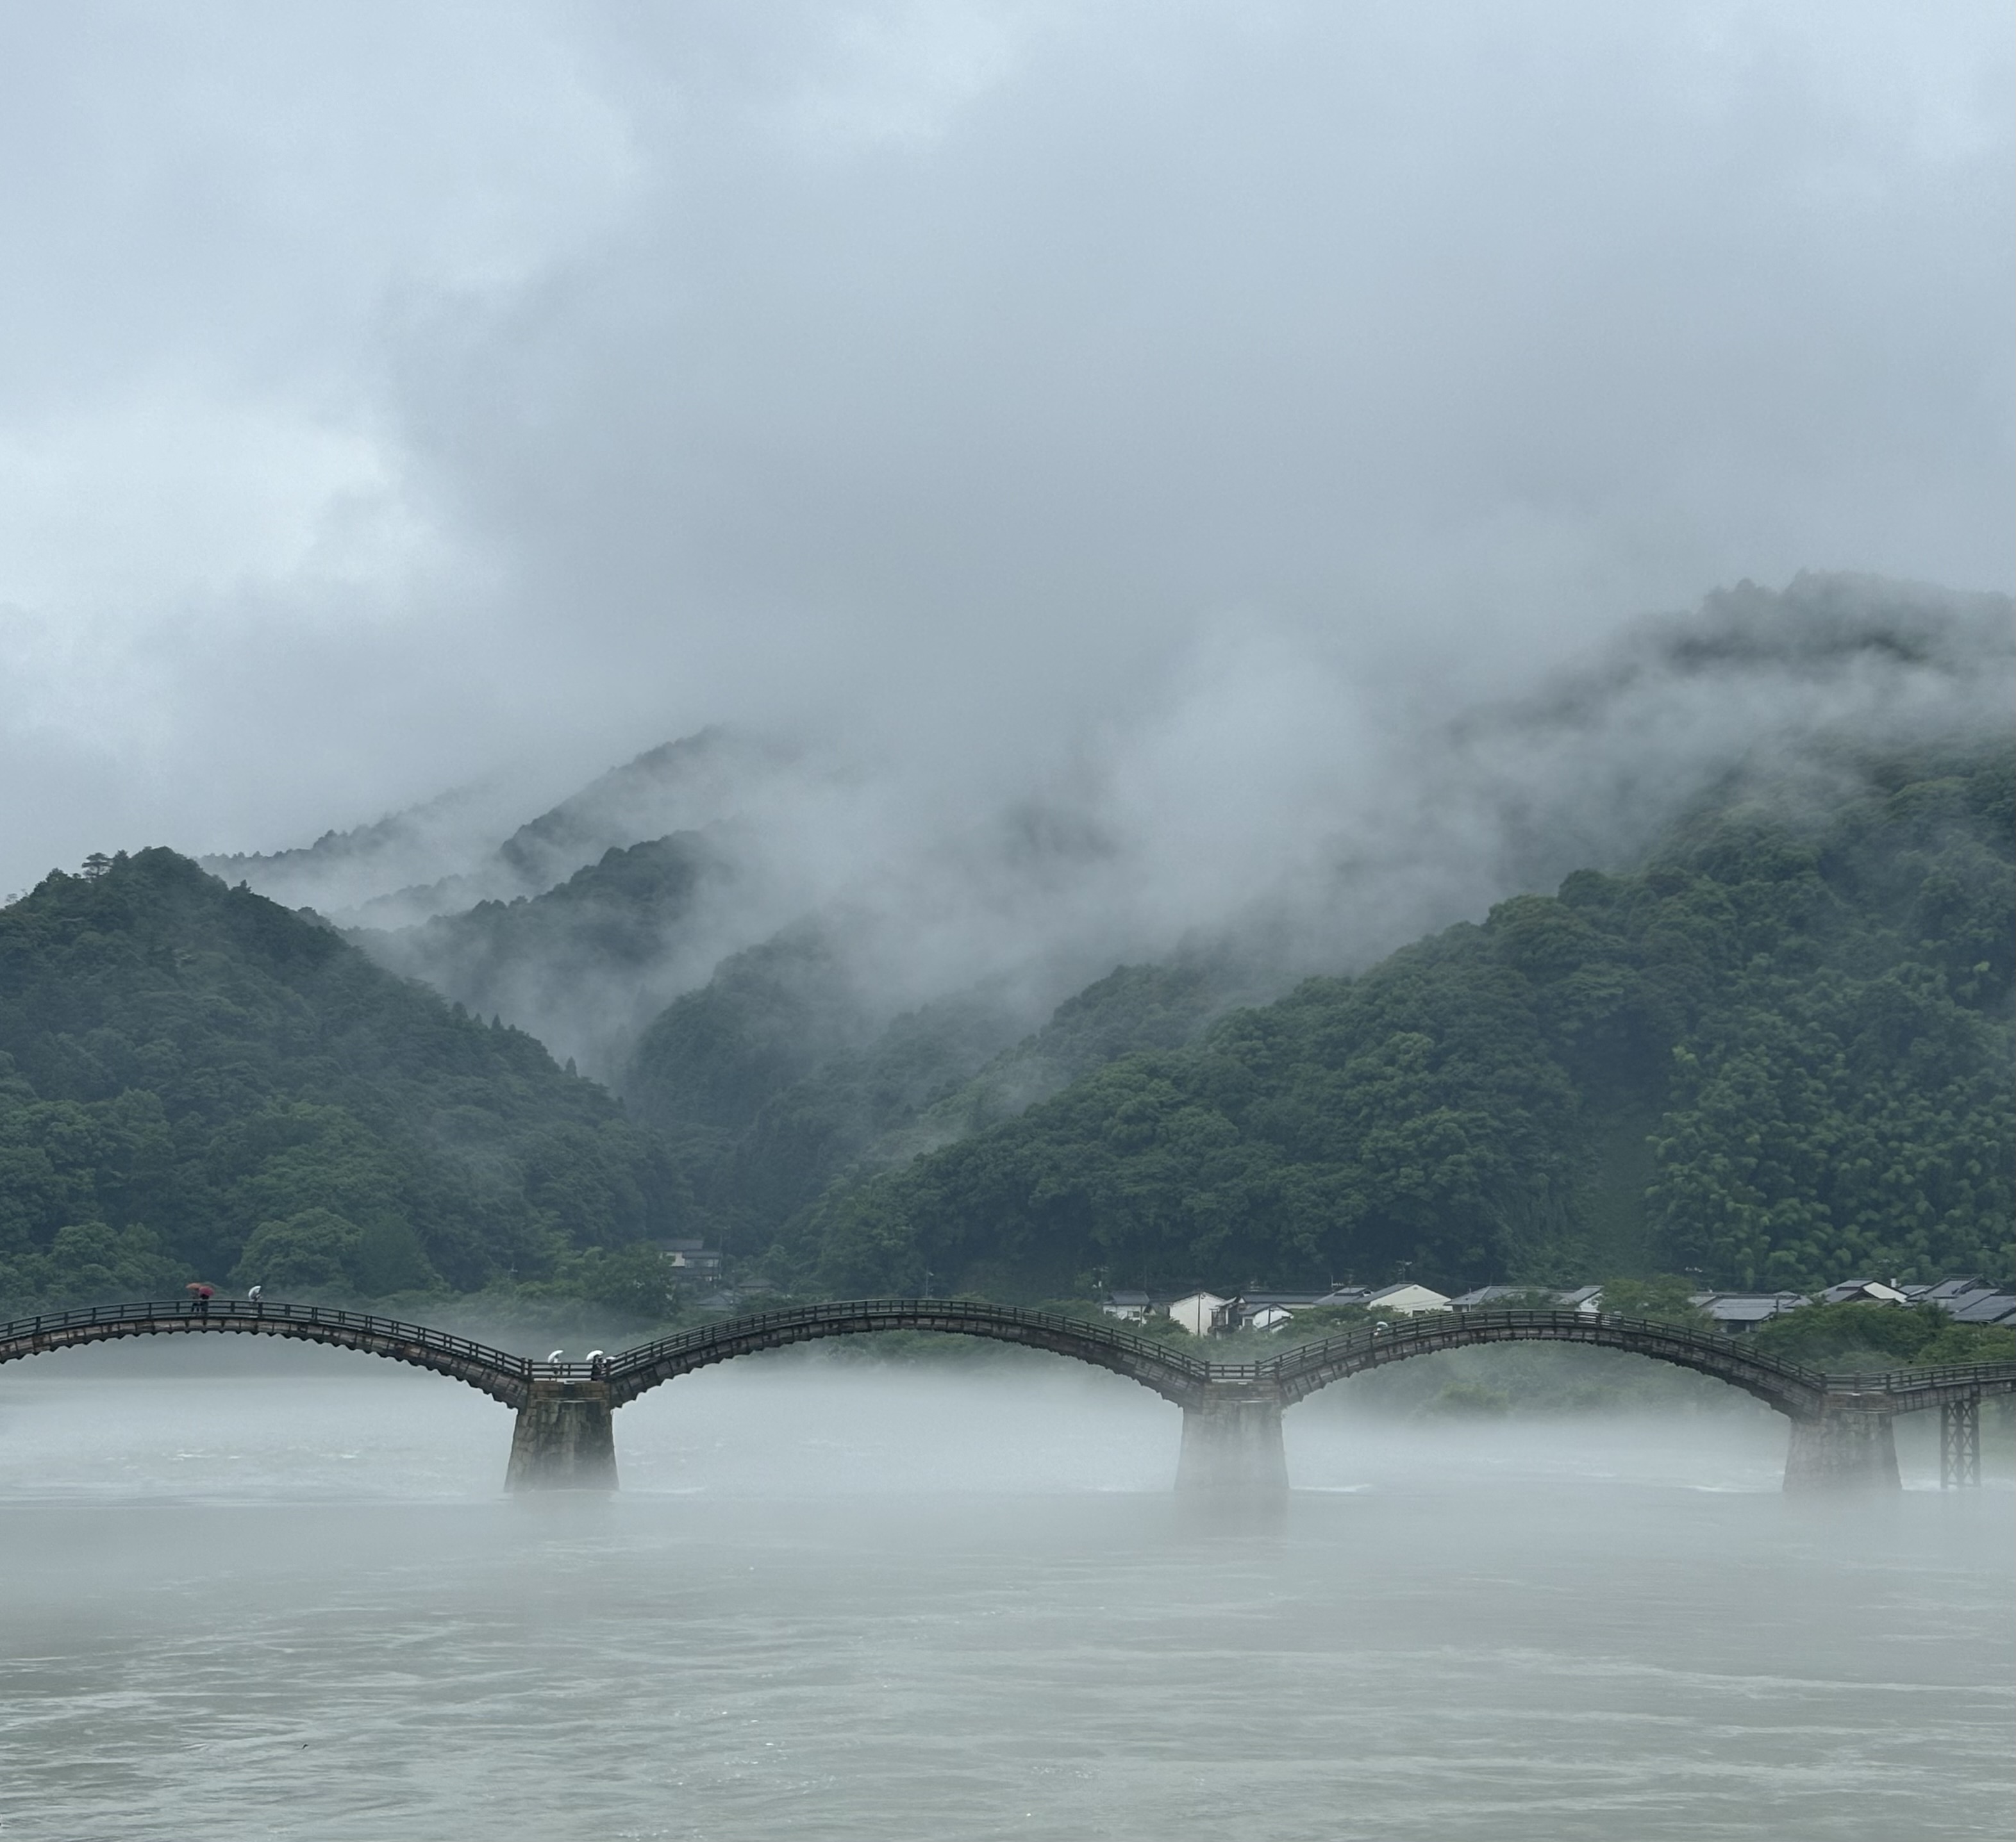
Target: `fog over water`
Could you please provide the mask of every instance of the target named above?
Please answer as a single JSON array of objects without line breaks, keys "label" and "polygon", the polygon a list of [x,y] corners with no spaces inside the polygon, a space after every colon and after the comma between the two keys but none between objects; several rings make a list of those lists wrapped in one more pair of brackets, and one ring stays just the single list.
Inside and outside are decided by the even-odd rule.
[{"label": "fog over water", "polygon": [[1010,1836],[1287,1839],[1363,1837],[1953,1838],[1999,1834],[2008,1813],[2011,1487],[1942,1495],[1920,1427],[1902,1441],[1907,1491],[1891,1502],[1807,1503],[1780,1494],[1784,1423],[1745,1403],[1654,1415],[1453,1424],[1369,1413],[1334,1390],[1287,1416],[1293,1498],[1277,1517],[1200,1512],[1172,1495],[1176,1411],[1121,1380],[1034,1358],[952,1369],[790,1359],[735,1363],[660,1389],[617,1416],[624,1491],[613,1499],[506,1500],[497,1495],[510,1417],[470,1390],[331,1351],[234,1360],[124,1349],[41,1358],[0,1377],[0,1833],[29,1837],[428,1838],[509,1833],[574,1838]]},{"label": "fog over water", "polygon": [[[372,930],[381,962],[445,977],[403,925],[549,889],[607,848],[700,831],[707,860],[662,952],[562,981],[543,959],[488,1004],[608,1078],[651,1013],[734,951],[813,919],[875,1017],[964,988],[1003,1007],[1005,1042],[1115,961],[1237,949],[1240,996],[1312,969],[1345,970],[1586,865],[1622,865],[1695,797],[1737,781],[1823,811],[1841,791],[1839,749],[2006,736],[2011,694],[2013,16],[1991,0],[1325,2],[1322,0],[71,0],[0,13],[0,896],[98,852],[167,844]],[[1367,1384],[1289,1413],[1291,1498],[1277,1514],[1203,1513],[1172,1494],[1180,1416],[1141,1388],[1060,1362],[751,1360],[679,1381],[618,1415],[619,1495],[506,1500],[509,1414],[468,1389],[336,1351],[119,1347],[0,1369],[0,1841],[967,1840],[1918,1842],[2007,1834],[2016,1488],[1939,1493],[1923,1416],[1899,1434],[1907,1489],[1877,1503],[1787,1500],[1781,1421],[1690,1385],[1626,1412],[1459,1421]],[[645,750],[711,731],[728,739],[707,772],[506,869],[513,830]],[[397,851],[277,856],[418,808]]]}]

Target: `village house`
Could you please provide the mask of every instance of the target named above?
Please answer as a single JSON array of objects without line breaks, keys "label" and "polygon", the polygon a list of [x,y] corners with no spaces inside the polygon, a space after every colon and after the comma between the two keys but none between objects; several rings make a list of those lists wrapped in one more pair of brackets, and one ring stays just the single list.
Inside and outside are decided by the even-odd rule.
[{"label": "village house", "polygon": [[1402,1282],[1373,1291],[1362,1301],[1370,1309],[1390,1314],[1409,1315],[1446,1309],[1452,1302],[1447,1296],[1417,1283]]},{"label": "village house", "polygon": [[1716,1328],[1726,1335],[1744,1335],[1769,1319],[1813,1302],[1804,1294],[1783,1291],[1768,1293],[1706,1293],[1693,1295],[1690,1302],[1714,1320]]},{"label": "village house", "polygon": [[[1173,1300],[1140,1291],[1111,1291],[1100,1308],[1107,1317],[1136,1324],[1165,1315],[1199,1337],[1240,1329],[1280,1331],[1305,1309],[1349,1305],[1399,1316],[1447,1309],[1490,1309],[1546,1302],[1593,1318],[1604,1311],[1604,1288],[1594,1283],[1560,1290],[1499,1283],[1473,1288],[1451,1299],[1426,1286],[1405,1281],[1375,1289],[1350,1285],[1322,1292],[1250,1291],[1229,1299],[1202,1289]],[[1795,1292],[1697,1292],[1690,1299],[1726,1335],[1744,1336],[1770,1319],[1816,1301],[1934,1304],[1961,1322],[2016,1326],[2016,1297],[1971,1275],[1926,1284],[1852,1279],[1828,1288],[1815,1298]]]},{"label": "village house", "polygon": [[1960,1322],[2016,1327],[2016,1295],[1983,1286],[1971,1292],[1947,1299],[1928,1300]]},{"label": "village house", "polygon": [[1596,1316],[1601,1311],[1601,1286],[1590,1285],[1563,1291],[1528,1286],[1491,1285],[1475,1288],[1449,1301],[1452,1308],[1507,1308],[1546,1301],[1557,1308],[1575,1310],[1586,1316]]},{"label": "village house", "polygon": [[1951,1311],[1978,1296],[2003,1296],[1977,1275],[1950,1276],[1933,1283],[1902,1283],[1899,1288],[1913,1304],[1932,1304]]},{"label": "village house", "polygon": [[1892,1291],[1898,1294],[1897,1303],[1932,1304],[1962,1323],[2016,1326],[2016,1296],[1989,1284],[1977,1275],[1952,1276],[1930,1284],[1897,1283],[1880,1286],[1870,1281],[1852,1281],[1823,1295],[1830,1303],[1836,1301],[1836,1294],[1868,1299],[1877,1302],[1893,1302],[1881,1295]]},{"label": "village house", "polygon": [[1325,1295],[1317,1292],[1252,1291],[1243,1293],[1231,1301],[1226,1314],[1226,1327],[1231,1329],[1279,1329],[1295,1311],[1316,1305]]},{"label": "village house", "polygon": [[668,1263],[679,1271],[681,1279],[696,1283],[715,1282],[721,1275],[723,1256],[720,1250],[707,1249],[700,1239],[666,1239],[653,1243]]},{"label": "village house", "polygon": [[1166,1315],[1193,1336],[1205,1337],[1223,1326],[1225,1312],[1229,1301],[1207,1290],[1198,1290],[1170,1303]]},{"label": "village house", "polygon": [[1820,1302],[1831,1304],[1849,1302],[1870,1302],[1900,1304],[1910,1302],[1908,1293],[1896,1286],[1869,1279],[1852,1279],[1828,1287],[1820,1296]]}]

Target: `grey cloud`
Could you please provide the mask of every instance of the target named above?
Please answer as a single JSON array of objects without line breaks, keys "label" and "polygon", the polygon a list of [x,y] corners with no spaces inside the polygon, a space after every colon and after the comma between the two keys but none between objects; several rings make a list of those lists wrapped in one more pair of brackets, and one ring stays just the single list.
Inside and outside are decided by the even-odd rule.
[{"label": "grey cloud", "polygon": [[[875,898],[922,915],[914,959],[1000,962],[1028,918],[992,815],[1049,811],[1036,835],[1101,840],[1107,873],[1046,865],[1050,937],[1149,940],[1223,919],[1222,889],[1321,881],[1363,815],[1417,807],[1434,775],[1409,739],[1535,693],[1640,610],[1688,606],[1713,585],[1822,567],[2007,588],[2009,23],[2000,9],[1687,4],[1660,9],[1192,5],[351,7],[319,16],[239,6],[70,8],[13,15],[6,159],[31,177],[0,221],[15,275],[0,372],[1,769],[38,792],[13,829],[5,883],[121,844],[272,850],[501,772],[523,817],[625,757],[718,721],[847,764],[758,825],[806,899],[841,900],[863,862],[883,865]],[[937,893],[949,859],[998,878],[991,916]],[[1437,898],[1364,894],[1400,914],[1442,911]]]}]

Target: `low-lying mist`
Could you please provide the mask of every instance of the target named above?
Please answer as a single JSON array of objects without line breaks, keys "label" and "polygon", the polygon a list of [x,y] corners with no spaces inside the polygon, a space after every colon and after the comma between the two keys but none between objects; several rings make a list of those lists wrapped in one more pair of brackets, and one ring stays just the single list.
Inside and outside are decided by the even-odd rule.
[{"label": "low-lying mist", "polygon": [[331,1835],[427,1837],[527,1827],[564,1840],[664,1828],[668,1809],[730,1842],[810,1830],[920,1842],[953,1833],[1287,1838],[1334,1833],[1342,1809],[1366,1833],[1408,1837],[1504,1826],[1550,1842],[1824,1834],[1856,1842],[1990,1833],[2006,1797],[2007,1485],[1939,1494],[1935,1452],[1900,1438],[1906,1492],[1877,1504],[1785,1497],[1783,1423],[1768,1414],[1607,1416],[1463,1423],[1368,1419],[1319,1395],[1287,1416],[1291,1496],[1262,1514],[1193,1504],[1172,1494],[1180,1416],[1123,1380],[1053,1361],[951,1373],[754,1361],[682,1379],[617,1414],[618,1494],[501,1497],[509,1415],[466,1388],[355,1358],[356,1375],[73,1380],[31,1364],[0,1376],[0,1509],[9,1542],[0,1701],[9,1748],[0,1809],[26,1835],[255,1837],[308,1824]]},{"label": "low-lying mist", "polygon": [[[969,1338],[898,1333],[823,1343],[743,1358],[664,1383],[619,1411],[614,1423],[625,1491],[818,1495],[1167,1491],[1173,1478],[1181,1413],[1138,1384],[1047,1354]],[[354,1351],[218,1337],[149,1340],[58,1354],[0,1376],[0,1492],[67,1495],[106,1489],[399,1496],[494,1495],[510,1441],[511,1414],[454,1381],[417,1376]],[[1304,1489],[1448,1488],[1462,1480],[1597,1466],[1599,1477],[1705,1488],[1777,1488],[1787,1438],[1784,1418],[1724,1383],[1626,1353],[1565,1344],[1492,1346],[1419,1358],[1321,1390],[1284,1416],[1292,1485]],[[1938,1479],[1937,1415],[1899,1419],[1899,1448],[1907,1485]],[[2011,1473],[2011,1416],[1991,1401],[1982,1427],[1991,1477]],[[457,1328],[530,1351],[526,1326],[470,1320]],[[578,1336],[567,1354],[585,1357],[591,1344]]]},{"label": "low-lying mist", "polygon": [[[619,1411],[614,1426],[623,1493],[779,1496],[1167,1493],[1175,1477],[1181,1412],[1137,1384],[1037,1353],[992,1349],[977,1356],[830,1349],[749,1358],[667,1383]],[[495,1497],[513,1425],[509,1412],[455,1383],[410,1375],[349,1352],[218,1354],[205,1348],[81,1362],[72,1354],[0,1379],[0,1493],[393,1497]],[[1737,1478],[1774,1488],[1784,1448],[1782,1422],[1738,1397],[1703,1407],[1681,1394],[1662,1401],[1619,1394],[1607,1408],[1480,1416],[1428,1405],[1449,1390],[1446,1375],[1424,1380],[1418,1402],[1353,1383],[1327,1391],[1286,1416],[1291,1480],[1304,1489],[1405,1484],[1448,1483],[1450,1465],[1546,1463],[1563,1446],[1631,1454],[1647,1477],[1679,1477],[1705,1462],[1712,1482]]]}]

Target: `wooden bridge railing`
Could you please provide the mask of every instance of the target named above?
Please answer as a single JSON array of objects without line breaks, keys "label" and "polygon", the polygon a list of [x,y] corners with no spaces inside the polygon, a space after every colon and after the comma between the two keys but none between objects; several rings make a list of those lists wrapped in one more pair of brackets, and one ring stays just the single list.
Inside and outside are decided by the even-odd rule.
[{"label": "wooden bridge railing", "polygon": [[1063,1344],[1075,1344],[1120,1356],[1146,1369],[1168,1372],[1201,1384],[1212,1380],[1219,1366],[1172,1344],[1085,1318],[968,1299],[871,1299],[823,1302],[747,1314],[625,1348],[609,1361],[610,1379],[620,1383],[657,1369],[681,1373],[687,1363],[726,1344],[785,1340],[793,1332],[837,1333],[919,1329],[970,1334],[994,1330],[1039,1332]]},{"label": "wooden bridge railing", "polygon": [[1540,1309],[1460,1310],[1403,1317],[1287,1347],[1272,1355],[1242,1362],[1217,1362],[1176,1344],[1084,1317],[964,1299],[873,1299],[801,1304],[718,1321],[623,1349],[595,1362],[545,1362],[434,1328],[338,1308],[279,1301],[211,1298],[85,1307],[37,1315],[0,1326],[0,1362],[70,1343],[97,1340],[90,1332],[219,1331],[289,1335],[367,1348],[423,1352],[517,1391],[536,1380],[615,1383],[619,1400],[698,1366],[760,1348],[824,1336],[914,1328],[1030,1341],[1125,1371],[1159,1387],[1286,1389],[1292,1399],[1324,1370],[1323,1382],[1432,1351],[1507,1340],[1593,1342],[1672,1361],[1679,1355],[1708,1373],[1809,1401],[1881,1395],[1899,1402],[1956,1388],[2016,1390],[2016,1362],[1846,1373],[1813,1369],[1729,1337],[1656,1321]]},{"label": "wooden bridge railing", "polygon": [[40,1314],[0,1325],[0,1362],[92,1329],[182,1329],[257,1333],[264,1329],[277,1333],[292,1328],[337,1333],[328,1340],[412,1347],[496,1373],[499,1378],[527,1382],[535,1376],[587,1380],[599,1372],[601,1365],[545,1363],[438,1329],[338,1308],[279,1301],[213,1299],[209,1301],[175,1300],[82,1308]]}]

